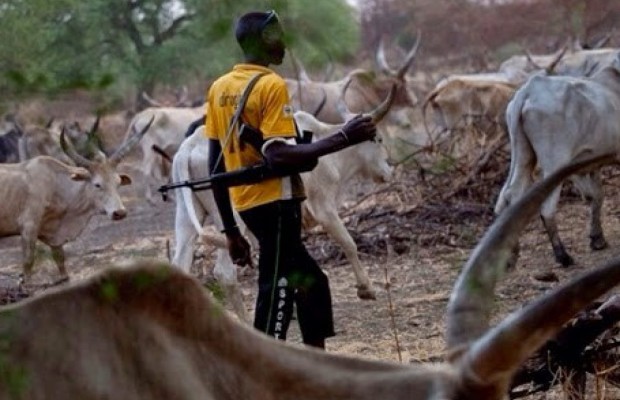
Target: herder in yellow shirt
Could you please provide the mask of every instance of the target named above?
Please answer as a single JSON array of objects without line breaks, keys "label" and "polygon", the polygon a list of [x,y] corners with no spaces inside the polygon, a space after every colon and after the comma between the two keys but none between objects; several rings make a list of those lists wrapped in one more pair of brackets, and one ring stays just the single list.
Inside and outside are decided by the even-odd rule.
[{"label": "herder in yellow shirt", "polygon": [[[236,226],[230,201],[259,243],[259,262],[258,293],[254,324],[255,328],[285,341],[295,301],[303,343],[325,349],[325,339],[334,335],[331,296],[327,277],[307,251],[301,239],[301,203],[305,197],[302,182],[298,172],[315,166],[319,157],[376,137],[376,128],[369,117],[358,116],[350,120],[341,130],[326,138],[312,143],[303,143],[296,130],[285,81],[267,66],[281,64],[285,53],[282,29],[276,12],[249,12],[238,19],[234,35],[244,53],[244,63],[235,65],[232,70],[215,81],[209,89],[205,135],[209,138],[209,171],[213,174],[265,163],[275,169],[291,171],[284,176],[268,177],[260,182],[228,188],[214,185],[213,190],[224,228],[231,257],[237,265],[247,265],[250,261],[250,247]],[[244,92],[249,93],[237,123],[230,125]],[[246,140],[242,126],[247,126],[257,140]],[[250,80],[254,86],[245,91]]]}]

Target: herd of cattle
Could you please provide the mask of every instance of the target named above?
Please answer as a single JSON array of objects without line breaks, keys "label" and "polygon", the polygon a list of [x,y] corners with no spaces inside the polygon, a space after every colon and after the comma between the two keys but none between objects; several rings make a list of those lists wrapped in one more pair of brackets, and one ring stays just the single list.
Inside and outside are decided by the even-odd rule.
[{"label": "herd of cattle", "polygon": [[[219,225],[211,193],[182,189],[175,195],[175,252],[170,264],[184,273],[152,265],[107,272],[97,278],[40,297],[11,309],[9,318],[0,317],[0,334],[11,342],[0,359],[0,398],[21,389],[16,398],[120,398],[315,399],[418,398],[502,399],[519,364],[579,310],[620,281],[618,262],[592,271],[518,312],[489,331],[489,309],[498,274],[518,247],[519,234],[537,210],[541,215],[557,261],[565,266],[574,262],[562,244],[554,217],[563,179],[570,177],[591,204],[591,249],[607,247],[601,225],[602,193],[600,167],[615,161],[620,135],[620,48],[562,49],[552,55],[514,55],[495,71],[448,76],[437,83],[420,105],[409,73],[420,43],[419,38],[397,69],[387,65],[382,46],[376,55],[380,71],[354,70],[338,81],[318,82],[301,73],[297,79],[286,79],[300,129],[312,131],[316,139],[335,131],[354,113],[369,113],[382,131],[388,123],[411,129],[419,122],[409,120],[413,107],[421,110],[431,143],[463,132],[463,126],[484,122],[510,143],[511,159],[509,174],[495,206],[498,217],[468,261],[449,301],[447,342],[452,355],[448,363],[414,368],[347,358],[281,346],[236,323],[216,308],[187,274],[193,262],[195,241],[199,238],[218,247],[215,272],[240,319],[249,321],[239,290],[235,268],[223,247],[223,237],[210,233],[208,225]],[[94,214],[103,212],[116,221],[128,214],[117,189],[133,180],[118,169],[130,153],[138,154],[145,199],[156,201],[156,188],[165,183],[206,177],[207,143],[201,127],[187,134],[188,127],[205,116],[203,104],[196,107],[152,106],[136,114],[128,121],[124,141],[113,151],[104,149],[97,134],[102,116],[86,131],[77,124],[51,120],[45,125],[23,125],[9,116],[1,122],[0,149],[0,237],[21,236],[24,281],[31,277],[37,239],[49,246],[62,279],[68,278],[62,246],[78,237]],[[357,178],[387,181],[393,173],[384,144],[377,139],[322,158],[314,171],[302,175],[308,196],[304,212],[341,245],[355,275],[358,298],[373,299],[377,296],[357,253],[357,247],[337,212],[347,183]],[[33,348],[35,330],[49,332],[45,339]],[[431,107],[434,124],[426,122],[426,110]],[[18,373],[30,370],[25,387]],[[538,173],[544,180],[530,189]],[[48,321],[67,321],[51,327]]]}]

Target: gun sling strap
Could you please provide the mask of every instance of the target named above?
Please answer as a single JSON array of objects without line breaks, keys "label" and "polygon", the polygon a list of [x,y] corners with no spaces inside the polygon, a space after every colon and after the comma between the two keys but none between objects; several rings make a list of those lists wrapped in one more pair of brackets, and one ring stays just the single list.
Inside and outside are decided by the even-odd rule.
[{"label": "gun sling strap", "polygon": [[[250,80],[246,86],[237,104],[235,112],[231,118],[227,131],[223,145],[221,147],[223,150],[226,147],[230,139],[232,133],[235,127],[238,123],[240,119],[250,94],[258,80],[262,77],[268,74],[268,72],[262,72],[254,75]],[[220,153],[216,162],[214,165],[216,167],[221,162],[223,155],[223,151]],[[214,173],[214,171],[210,171],[210,175]]]}]

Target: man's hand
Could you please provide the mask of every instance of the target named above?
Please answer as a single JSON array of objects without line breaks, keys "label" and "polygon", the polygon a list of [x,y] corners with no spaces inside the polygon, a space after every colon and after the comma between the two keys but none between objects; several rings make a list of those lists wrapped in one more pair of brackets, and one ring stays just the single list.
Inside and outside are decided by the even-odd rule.
[{"label": "man's hand", "polygon": [[250,245],[240,232],[237,230],[226,234],[227,240],[227,246],[229,254],[234,264],[239,266],[243,266],[247,265],[252,266],[251,251]]},{"label": "man's hand", "polygon": [[376,126],[372,121],[371,117],[359,114],[348,121],[340,131],[347,140],[348,144],[352,145],[373,139],[376,135]]}]

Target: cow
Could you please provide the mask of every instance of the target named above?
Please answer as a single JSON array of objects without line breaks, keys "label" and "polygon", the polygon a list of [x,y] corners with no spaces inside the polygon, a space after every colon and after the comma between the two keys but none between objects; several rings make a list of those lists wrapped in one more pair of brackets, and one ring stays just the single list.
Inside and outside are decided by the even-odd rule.
[{"label": "cow", "polygon": [[131,177],[116,172],[116,167],[120,160],[148,129],[149,124],[141,131],[136,133],[120,148],[108,158],[99,151],[91,161],[78,153],[62,131],[60,138],[62,149],[75,165],[67,165],[54,158],[47,156],[39,156],[20,163],[0,164],[0,196],[3,200],[0,210],[0,237],[21,236],[23,259],[22,266],[24,283],[30,279],[35,258],[35,244],[37,239],[49,246],[62,280],[69,278],[65,265],[64,244],[75,239],[83,230],[92,216],[98,213],[104,213],[114,220],[124,219],[127,212],[118,193],[119,186],[131,184]]},{"label": "cow", "polygon": [[[583,154],[599,154],[609,151],[620,151],[620,54],[613,64],[599,71],[590,78],[580,78],[564,76],[535,76],[517,91],[507,107],[507,120],[511,151],[511,160],[509,174],[494,206],[497,214],[523,194],[534,178],[537,165],[543,178]],[[607,247],[600,221],[603,195],[599,170],[572,177],[576,187],[591,204],[590,231],[590,246],[594,251]],[[556,261],[565,267],[575,262],[567,252],[559,236],[555,216],[561,188],[559,186],[544,203],[540,211],[544,225],[550,239]]]},{"label": "cow", "polygon": [[235,320],[209,295],[200,282],[167,264],[145,261],[123,268],[110,268],[89,279],[47,292],[0,310],[1,359],[0,398],[39,400],[48,399],[120,399],[317,400],[411,400],[501,400],[507,398],[512,379],[523,363],[541,346],[557,334],[571,318],[620,282],[620,259],[613,260],[552,289],[491,327],[495,287],[505,270],[509,251],[551,190],[567,176],[595,162],[608,162],[615,157],[605,156],[563,168],[537,185],[495,221],[472,252],[454,286],[447,308],[445,338],[448,356],[444,362],[407,364],[329,353],[305,346],[279,341]]},{"label": "cow", "polygon": [[19,148],[18,143],[23,134],[23,129],[13,116],[8,115],[4,117],[0,124],[0,163],[14,163],[19,161]]},{"label": "cow", "polygon": [[[484,141],[491,141],[506,138],[505,110],[508,103],[517,88],[512,83],[490,80],[470,80],[453,79],[445,84],[431,91],[427,96],[422,107],[423,122],[428,135],[433,138],[432,142],[439,146],[438,139],[450,142],[455,138],[452,134],[457,130],[463,130],[473,127],[476,132],[484,132]],[[435,124],[440,130],[435,135],[430,132],[427,121],[427,109],[430,105],[433,112]],[[458,140],[464,135],[457,135]]]},{"label": "cow", "polygon": [[555,74],[560,75],[580,76],[587,77],[591,76],[600,70],[612,64],[620,53],[620,49],[616,48],[599,48],[595,49],[589,49],[577,51],[564,56],[558,63],[554,70]]},{"label": "cow", "polygon": [[538,55],[533,55],[528,52],[525,54],[513,55],[501,63],[497,71],[506,76],[508,81],[519,86],[526,82],[531,76],[537,74],[542,70],[549,74],[553,73],[554,70],[568,51],[569,46],[565,45],[556,52],[552,54]]},{"label": "cow", "polygon": [[60,135],[62,131],[69,139],[79,154],[87,158],[91,158],[96,153],[101,150],[101,142],[97,134],[99,123],[99,118],[97,117],[88,131],[83,131],[79,123],[75,122],[68,123],[64,122],[50,121],[45,126],[35,125],[26,125],[18,143],[19,153],[19,160],[24,161],[43,155],[50,156],[70,165],[75,165],[73,161],[60,146]]},{"label": "cow", "polygon": [[[358,297],[362,299],[375,299],[376,295],[366,271],[359,260],[356,245],[338,214],[339,200],[342,196],[348,183],[356,177],[370,178],[379,181],[385,181],[390,178],[392,169],[387,162],[387,153],[379,141],[362,143],[339,152],[320,158],[317,167],[310,172],[301,175],[306,190],[307,200],[303,203],[307,221],[309,217],[322,226],[327,232],[343,249],[354,270]],[[221,226],[217,209],[211,191],[204,191],[193,193],[188,188],[184,188],[180,199],[176,201],[175,224],[175,241],[176,245],[172,263],[188,273],[193,262],[193,245],[198,236],[202,235],[204,239],[209,239],[209,235],[204,235],[203,224],[208,214],[214,217],[216,226]],[[185,140],[173,160],[172,179],[177,182],[208,177],[207,167],[208,147],[203,128]],[[243,319],[247,320],[238,287],[235,267],[224,249],[219,249],[214,273],[224,287],[236,313]],[[303,111],[296,111],[294,117],[300,131],[311,131],[316,140],[336,131],[344,124],[334,125],[320,122],[312,115]],[[370,113],[375,122],[379,122],[386,114],[394,99],[396,88],[393,88],[385,101]],[[340,111],[345,115],[351,116],[346,109]],[[341,95],[346,95],[347,84]],[[344,104],[341,97],[339,104]],[[225,241],[219,239],[220,245]],[[212,238],[211,244],[216,244]]]},{"label": "cow", "polygon": [[205,115],[206,106],[201,105],[196,107],[149,107],[136,114],[132,119],[127,129],[126,138],[130,135],[133,130],[139,130],[147,124],[150,119],[154,118],[153,123],[144,136],[137,147],[140,159],[138,169],[143,178],[144,194],[149,203],[155,204],[157,196],[156,188],[168,181],[169,176],[166,165],[158,154],[153,151],[153,146],[157,146],[171,156],[175,154],[184,138],[184,134],[191,123]]},{"label": "cow", "polygon": [[390,119],[399,126],[410,126],[410,120],[400,112],[410,110],[418,102],[416,97],[407,84],[406,73],[412,64],[420,44],[421,37],[418,33],[418,39],[409,52],[400,68],[394,69],[388,66],[383,53],[383,46],[380,46],[377,52],[377,62],[381,67],[380,73],[363,69],[356,69],[348,73],[344,78],[335,81],[321,82],[309,80],[307,76],[299,80],[289,78],[285,79],[294,109],[315,113],[322,101],[326,102],[315,115],[319,120],[327,123],[336,124],[344,122],[337,108],[343,88],[350,82],[345,101],[353,112],[363,112],[370,109],[381,102],[387,95],[393,85],[397,83],[397,91],[394,101],[393,109],[390,113]]}]

